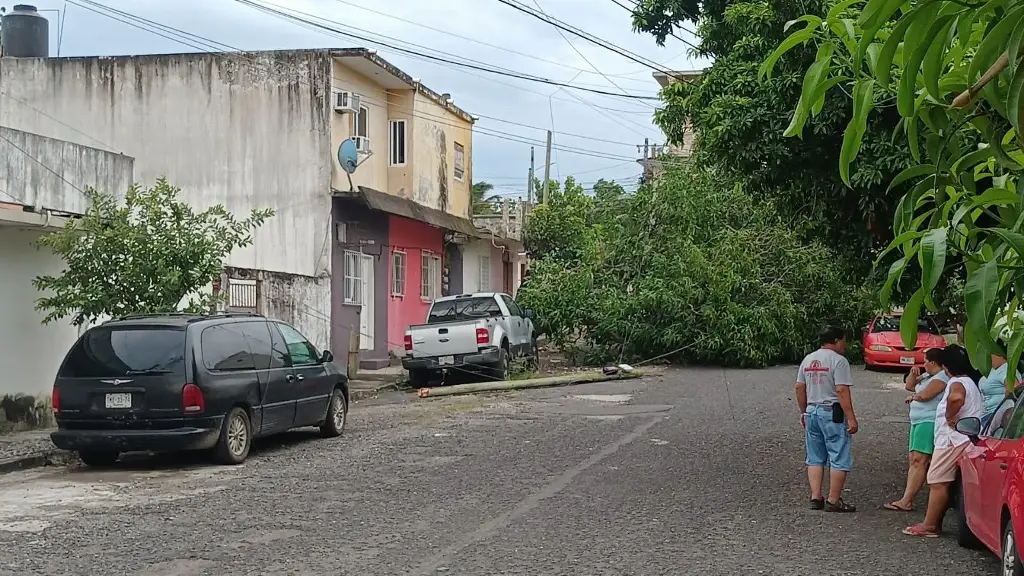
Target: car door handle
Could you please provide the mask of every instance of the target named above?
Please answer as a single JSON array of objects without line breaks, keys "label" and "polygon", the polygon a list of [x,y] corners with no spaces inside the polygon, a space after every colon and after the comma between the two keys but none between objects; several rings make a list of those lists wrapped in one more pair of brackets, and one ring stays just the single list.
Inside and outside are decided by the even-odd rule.
[{"label": "car door handle", "polygon": [[304,379],[305,378],[301,375],[296,375],[295,378],[299,381],[303,381]]},{"label": "car door handle", "polygon": [[291,382],[292,382],[296,379],[295,375],[290,374],[286,376],[286,381]]},{"label": "car door handle", "polygon": [[1008,466],[1008,463],[1004,461],[999,463],[999,468],[1002,470],[1007,470]]}]

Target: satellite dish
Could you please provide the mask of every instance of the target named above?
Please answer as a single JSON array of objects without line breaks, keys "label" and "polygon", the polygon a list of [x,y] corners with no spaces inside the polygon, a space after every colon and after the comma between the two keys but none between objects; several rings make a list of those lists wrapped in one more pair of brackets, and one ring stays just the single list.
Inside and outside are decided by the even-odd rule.
[{"label": "satellite dish", "polygon": [[358,152],[356,143],[354,139],[350,138],[342,142],[338,150],[338,160],[342,168],[347,174],[353,174],[358,166]]}]

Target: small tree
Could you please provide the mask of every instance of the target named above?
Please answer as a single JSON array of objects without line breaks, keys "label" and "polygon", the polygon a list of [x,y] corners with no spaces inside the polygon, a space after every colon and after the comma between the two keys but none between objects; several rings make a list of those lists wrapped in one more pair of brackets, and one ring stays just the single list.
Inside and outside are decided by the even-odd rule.
[{"label": "small tree", "polygon": [[201,291],[221,273],[225,259],[234,249],[251,245],[253,231],[274,214],[271,209],[253,210],[245,220],[238,220],[220,204],[198,213],[186,203],[178,200],[179,189],[162,178],[150,189],[134,185],[128,190],[123,206],[112,196],[90,188],[85,191],[92,204],[82,218],[69,221],[63,229],[43,236],[39,242],[64,259],[65,267],[60,276],[39,276],[33,282],[38,291],[52,293],[37,299],[36,309],[45,312],[44,324],[70,316],[75,326],[93,322],[103,316],[116,317],[134,313],[154,313],[178,311],[184,299],[189,298],[183,311],[197,312],[210,309],[219,297]]}]

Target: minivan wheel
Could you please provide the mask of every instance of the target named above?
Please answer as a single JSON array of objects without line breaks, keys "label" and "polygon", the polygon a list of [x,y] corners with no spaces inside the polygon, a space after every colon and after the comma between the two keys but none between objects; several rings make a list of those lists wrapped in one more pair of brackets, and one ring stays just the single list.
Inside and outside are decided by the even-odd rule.
[{"label": "minivan wheel", "polygon": [[250,420],[247,412],[239,406],[231,409],[224,420],[220,436],[214,451],[216,459],[221,463],[233,465],[242,463],[248,455],[251,448],[252,437]]},{"label": "minivan wheel", "polygon": [[98,451],[80,451],[78,454],[83,463],[91,467],[107,467],[116,463],[120,454],[116,451],[106,451],[100,450]]},{"label": "minivan wheel", "polygon": [[348,406],[343,391],[339,388],[335,388],[331,397],[327,415],[320,429],[322,436],[329,438],[340,436],[343,432],[347,419],[347,414]]}]

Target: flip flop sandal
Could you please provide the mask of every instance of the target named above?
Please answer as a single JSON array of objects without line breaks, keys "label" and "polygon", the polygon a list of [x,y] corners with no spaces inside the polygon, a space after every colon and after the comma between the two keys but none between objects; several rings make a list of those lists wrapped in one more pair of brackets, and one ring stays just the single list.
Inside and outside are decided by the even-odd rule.
[{"label": "flip flop sandal", "polygon": [[826,501],[825,504],[825,512],[844,513],[851,513],[856,512],[856,507],[848,504],[844,500],[840,499],[837,503],[833,503]]},{"label": "flip flop sandal", "polygon": [[896,504],[895,500],[894,502],[889,502],[883,505],[884,509],[892,511],[905,512],[910,512],[915,511],[913,507],[908,508],[904,508]]},{"label": "flip flop sandal", "polygon": [[903,529],[902,533],[906,535],[919,537],[932,538],[936,538],[940,535],[936,532],[925,529],[921,524],[916,524]]},{"label": "flip flop sandal", "polygon": [[810,510],[824,510],[825,500],[822,498],[818,499],[810,499]]}]

